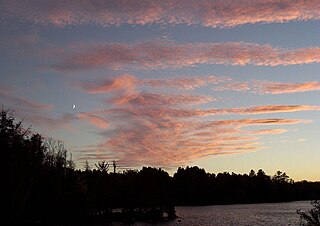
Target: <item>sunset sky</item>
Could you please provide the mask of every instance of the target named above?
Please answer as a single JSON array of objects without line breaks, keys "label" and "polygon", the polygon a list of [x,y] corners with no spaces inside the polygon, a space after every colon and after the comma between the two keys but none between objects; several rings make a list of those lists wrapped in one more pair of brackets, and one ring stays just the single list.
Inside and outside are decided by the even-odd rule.
[{"label": "sunset sky", "polygon": [[80,0],[28,1],[2,0],[0,4],[0,103],[14,110],[17,119],[23,120],[26,127],[32,125],[31,130],[44,136],[62,140],[79,168],[83,168],[84,161],[88,160],[92,165],[100,160],[117,161],[121,169],[138,169],[142,166],[161,167],[173,173],[178,166],[196,165],[212,173],[224,172],[247,173],[251,170],[264,169],[266,173],[272,175],[278,170],[284,171],[295,180],[320,180],[320,98],[320,0],[262,0],[258,1],[238,0],[204,0],[200,1],[188,0],[114,0],[98,1]]}]

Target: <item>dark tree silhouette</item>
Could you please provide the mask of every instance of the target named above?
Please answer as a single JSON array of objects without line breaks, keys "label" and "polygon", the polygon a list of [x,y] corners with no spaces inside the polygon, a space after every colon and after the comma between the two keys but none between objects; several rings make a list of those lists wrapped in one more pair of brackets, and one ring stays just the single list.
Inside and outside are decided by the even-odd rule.
[{"label": "dark tree silhouette", "polygon": [[277,171],[275,175],[272,178],[273,181],[277,183],[282,183],[280,184],[288,183],[290,180],[289,176],[284,172],[284,173],[280,171]]},{"label": "dark tree silhouette", "polygon": [[116,161],[113,161],[113,173],[116,173],[116,169],[117,165]]},{"label": "dark tree silhouette", "polygon": [[251,170],[249,174],[249,177],[255,177],[256,175],[255,171],[252,169]]},{"label": "dark tree silhouette", "polygon": [[83,166],[85,171],[87,171],[85,172],[91,171],[91,166],[90,166],[88,161],[86,159],[84,166]]},{"label": "dark tree silhouette", "polygon": [[109,168],[109,166],[108,162],[107,162],[103,160],[104,161],[101,161],[96,164],[95,165],[99,171],[104,172],[108,172]]}]

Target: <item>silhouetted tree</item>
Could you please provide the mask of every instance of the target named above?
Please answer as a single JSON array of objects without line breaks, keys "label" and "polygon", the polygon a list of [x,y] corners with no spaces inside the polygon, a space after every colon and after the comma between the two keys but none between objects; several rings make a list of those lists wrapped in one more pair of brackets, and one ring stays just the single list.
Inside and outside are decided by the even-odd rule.
[{"label": "silhouetted tree", "polygon": [[109,168],[109,166],[108,162],[107,162],[103,160],[104,161],[101,161],[96,164],[95,164],[98,170],[102,172],[108,172]]},{"label": "silhouetted tree", "polygon": [[289,177],[285,172],[277,171],[275,175],[272,178],[272,179],[274,182],[283,184],[284,183],[288,183],[290,178]]},{"label": "silhouetted tree", "polygon": [[54,140],[53,138],[48,138],[45,142],[44,144],[46,149],[46,158],[45,160],[47,165],[52,167],[63,168],[67,167],[67,151],[62,142],[58,140]]},{"label": "silhouetted tree", "polygon": [[251,170],[249,174],[249,177],[255,177],[256,175],[255,171],[252,169]]},{"label": "silhouetted tree", "polygon": [[116,173],[116,169],[117,165],[116,161],[113,161],[113,173]]},{"label": "silhouetted tree", "polygon": [[88,172],[89,171],[91,171],[91,166],[90,166],[88,161],[86,160],[83,167],[84,167],[84,170]]}]

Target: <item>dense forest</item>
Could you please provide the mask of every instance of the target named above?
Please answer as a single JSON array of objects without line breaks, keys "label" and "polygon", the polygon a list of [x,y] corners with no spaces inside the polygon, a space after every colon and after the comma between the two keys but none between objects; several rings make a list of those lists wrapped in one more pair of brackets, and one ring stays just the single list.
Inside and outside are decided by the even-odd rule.
[{"label": "dense forest", "polygon": [[192,167],[180,168],[171,176],[162,169],[144,167],[140,170],[130,170],[118,172],[116,168],[116,162],[101,161],[92,166],[87,163],[76,168],[74,163],[61,142],[50,139],[44,139],[40,134],[33,134],[27,129],[23,128],[22,123],[15,121],[11,111],[2,109],[0,115],[1,179],[1,221],[7,223],[39,223],[46,224],[73,223],[98,223],[116,220],[126,221],[141,220],[153,220],[170,219],[175,217],[174,205],[202,205],[244,203],[277,202],[300,200],[320,199],[320,182],[310,182],[306,181],[294,182],[286,173],[278,171],[272,176],[267,175],[261,168],[256,173],[253,169],[247,174],[236,174],[227,172],[215,174],[206,172],[196,166]]}]

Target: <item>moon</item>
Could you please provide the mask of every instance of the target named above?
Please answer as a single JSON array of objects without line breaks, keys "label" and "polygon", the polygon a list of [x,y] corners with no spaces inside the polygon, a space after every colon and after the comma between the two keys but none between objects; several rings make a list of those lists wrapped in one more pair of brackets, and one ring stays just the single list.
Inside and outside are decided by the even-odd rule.
[{"label": "moon", "polygon": [[72,105],[74,106],[71,108],[75,109],[76,107],[76,105]]}]

